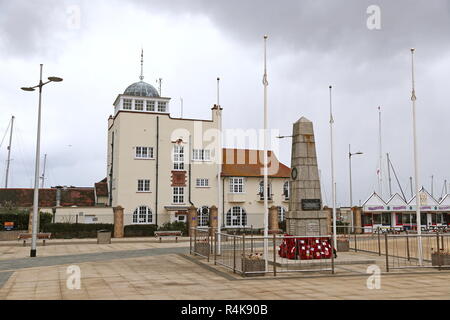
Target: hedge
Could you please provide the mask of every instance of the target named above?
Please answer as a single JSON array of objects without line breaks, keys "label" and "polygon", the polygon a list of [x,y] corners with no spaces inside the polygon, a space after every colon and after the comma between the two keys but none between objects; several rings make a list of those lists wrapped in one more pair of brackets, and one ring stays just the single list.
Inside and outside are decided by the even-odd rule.
[{"label": "hedge", "polygon": [[128,225],[124,227],[124,233],[125,237],[145,237],[154,236],[154,231],[182,231],[183,235],[186,236],[188,235],[187,225],[183,222],[174,222],[172,223],[167,223],[162,226],[158,228],[158,226],[154,225]]},{"label": "hedge", "polygon": [[97,238],[97,231],[102,230],[107,230],[113,233],[114,229],[114,224],[84,224],[62,223],[55,223],[53,224],[48,224],[43,228],[43,232],[52,233],[52,238],[59,239],[70,239],[75,238],[79,239],[86,238]]},{"label": "hedge", "polygon": [[154,236],[154,232],[158,229],[156,225],[128,225],[124,227],[124,236],[127,237],[145,237]]},{"label": "hedge", "polygon": [[182,231],[184,237],[188,235],[188,231],[187,224],[183,222],[175,222],[171,223],[166,223],[157,230],[162,231]]},{"label": "hedge", "polygon": [[[14,222],[14,230],[28,230],[29,218],[29,212],[26,210],[9,210],[3,209],[5,210],[0,210],[0,231],[4,231],[4,222]],[[44,213],[40,212],[40,229],[42,230],[47,225],[51,223],[53,215],[49,213]]]}]

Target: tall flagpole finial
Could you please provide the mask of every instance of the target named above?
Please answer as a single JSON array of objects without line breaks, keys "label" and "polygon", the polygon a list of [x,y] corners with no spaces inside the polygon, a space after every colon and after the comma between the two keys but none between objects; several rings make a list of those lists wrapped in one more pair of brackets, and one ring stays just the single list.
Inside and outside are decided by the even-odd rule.
[{"label": "tall flagpole finial", "polygon": [[267,42],[268,36],[266,35],[264,35],[264,73],[263,82],[264,86],[268,86],[269,85],[267,77]]},{"label": "tall flagpole finial", "polygon": [[217,77],[217,105],[220,109],[220,77]]},{"label": "tall flagpole finial", "polygon": [[144,78],[143,71],[143,65],[144,61],[143,54],[143,48],[141,51],[141,72],[140,79],[142,82]]},{"label": "tall flagpole finial", "polygon": [[329,88],[330,102],[330,124],[333,124],[334,123],[334,119],[332,109],[332,88],[333,88],[330,84]]},{"label": "tall flagpole finial", "polygon": [[414,65],[414,58],[415,48],[411,48],[412,73],[412,95],[411,99],[412,101],[416,101],[417,99],[415,91],[415,82]]}]

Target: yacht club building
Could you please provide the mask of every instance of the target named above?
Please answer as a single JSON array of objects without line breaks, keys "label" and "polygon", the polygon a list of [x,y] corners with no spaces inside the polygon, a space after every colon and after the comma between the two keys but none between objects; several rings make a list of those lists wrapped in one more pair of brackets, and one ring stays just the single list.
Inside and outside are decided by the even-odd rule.
[{"label": "yacht club building", "polygon": [[[370,232],[379,227],[396,227],[408,230],[417,230],[416,209],[416,196],[406,201],[400,194],[394,194],[388,201],[384,201],[375,191],[364,203],[360,209],[361,221],[361,225],[366,232]],[[447,226],[450,222],[450,194],[446,195],[439,201],[434,198],[426,189],[422,188],[419,194],[421,206],[421,220],[422,228],[427,229],[442,226]]]}]

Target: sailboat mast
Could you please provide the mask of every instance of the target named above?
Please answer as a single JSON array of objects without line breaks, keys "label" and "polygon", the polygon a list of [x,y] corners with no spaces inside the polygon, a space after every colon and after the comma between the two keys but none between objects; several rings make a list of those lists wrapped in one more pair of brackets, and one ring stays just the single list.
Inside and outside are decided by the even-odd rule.
[{"label": "sailboat mast", "polygon": [[14,121],[15,117],[13,116],[12,115],[11,121],[10,132],[10,136],[8,150],[7,164],[6,169],[5,188],[5,189],[8,188],[8,184],[10,167],[11,157],[11,152],[12,140]]},{"label": "sailboat mast", "polygon": [[387,164],[388,174],[389,190],[390,197],[392,197],[392,188],[391,184],[390,163],[389,153],[385,154],[387,155]]},{"label": "sailboat mast", "polygon": [[378,107],[379,113],[379,170],[378,174],[379,182],[379,187],[380,197],[383,198],[383,192],[382,165],[382,140],[381,113],[381,107]]}]

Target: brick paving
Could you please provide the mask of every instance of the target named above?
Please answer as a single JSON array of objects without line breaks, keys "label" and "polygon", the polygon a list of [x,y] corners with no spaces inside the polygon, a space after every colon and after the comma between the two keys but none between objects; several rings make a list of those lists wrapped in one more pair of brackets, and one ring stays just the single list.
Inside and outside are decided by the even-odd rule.
[{"label": "brick paving", "polygon": [[[381,290],[368,290],[366,283],[368,275],[320,276],[281,276],[277,278],[270,277],[246,279],[192,256],[184,256],[189,250],[189,243],[165,243],[161,244],[154,242],[151,248],[142,248],[140,244],[131,244],[132,250],[127,249],[121,244],[110,245],[107,252],[98,251],[100,246],[93,244],[77,244],[80,254],[76,254],[41,257],[35,259],[21,258],[0,261],[0,299],[48,299],[52,300],[69,299],[138,299],[167,300],[190,299],[198,300],[207,299],[246,299],[255,300],[278,299],[288,300],[295,299],[450,299],[450,272],[442,271],[432,271],[425,273],[394,273],[381,275]],[[67,290],[67,266],[77,264],[81,269],[81,290]]]}]

